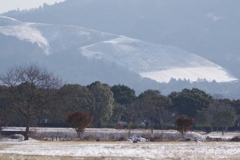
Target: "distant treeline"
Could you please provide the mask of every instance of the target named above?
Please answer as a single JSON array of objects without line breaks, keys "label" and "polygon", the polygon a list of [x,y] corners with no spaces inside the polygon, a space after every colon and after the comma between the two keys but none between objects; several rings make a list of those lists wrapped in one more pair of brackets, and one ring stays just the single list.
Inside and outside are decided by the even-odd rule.
[{"label": "distant treeline", "polygon": [[29,132],[29,127],[33,126],[46,127],[69,127],[65,121],[66,114],[70,111],[82,111],[88,113],[93,119],[91,127],[137,128],[141,127],[154,129],[167,129],[174,128],[174,124],[177,116],[184,115],[194,118],[194,129],[208,129],[208,131],[221,129],[226,131],[230,126],[232,129],[239,130],[240,116],[240,100],[223,99],[211,96],[204,91],[197,88],[185,89],[179,92],[172,92],[166,96],[161,94],[160,90],[155,90],[149,89],[141,93],[137,96],[134,90],[127,86],[119,84],[111,86],[97,81],[85,86],[78,84],[62,84],[61,79],[55,76],[51,73],[35,64],[21,66],[17,66],[7,71],[6,74],[0,75],[0,81],[2,85],[0,87],[0,122],[1,126],[26,126],[26,136]]}]

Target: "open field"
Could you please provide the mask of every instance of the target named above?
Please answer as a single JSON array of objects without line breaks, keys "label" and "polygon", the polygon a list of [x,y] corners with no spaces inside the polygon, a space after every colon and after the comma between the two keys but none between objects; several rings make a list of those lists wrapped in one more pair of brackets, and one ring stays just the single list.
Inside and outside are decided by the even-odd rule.
[{"label": "open field", "polygon": [[[236,160],[240,159],[240,142],[200,142],[202,141],[194,142],[195,141],[187,142],[173,141],[151,142],[141,142],[135,143],[124,141],[80,141],[76,139],[71,141],[42,141],[31,139],[28,141],[24,141],[20,139],[8,139],[3,138],[0,142],[0,159],[9,160],[72,160],[85,159],[89,160],[102,159],[132,159],[136,160],[155,159],[174,159],[178,160],[183,159],[185,160],[200,159],[225,159]],[[38,135],[44,131],[44,135],[51,135],[56,134],[61,135],[63,131],[69,136],[75,133],[70,129],[48,129],[35,129]],[[200,138],[208,136],[213,137],[219,137],[227,139],[239,134],[239,132],[228,132],[225,136],[221,136],[221,133],[213,133],[206,135],[192,132],[188,136],[192,136]],[[87,129],[87,134],[96,133],[100,135],[115,134],[122,132],[125,134],[124,130],[104,129]],[[177,138],[177,132],[172,130],[173,131],[155,131],[161,133],[165,133],[162,135],[167,135],[171,134],[171,136],[175,135]],[[145,134],[149,131],[144,130],[146,133],[142,133],[143,130],[134,130],[132,134]]]},{"label": "open field", "polygon": [[235,160],[240,159],[240,142],[159,142],[155,143],[153,142],[141,143],[119,142],[57,142],[31,141],[26,142],[0,142],[0,159],[17,159],[21,160],[30,159],[54,159],[58,160],[83,159],[148,159],[231,159]]}]

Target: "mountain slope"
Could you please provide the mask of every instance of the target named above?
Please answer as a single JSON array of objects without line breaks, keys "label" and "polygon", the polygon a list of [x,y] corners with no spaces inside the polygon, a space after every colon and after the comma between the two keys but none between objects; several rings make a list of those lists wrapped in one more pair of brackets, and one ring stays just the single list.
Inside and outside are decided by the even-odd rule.
[{"label": "mountain slope", "polygon": [[239,44],[240,38],[240,14],[239,10],[240,0],[233,0],[229,1],[223,0],[163,0],[103,0],[67,0],[64,2],[50,6],[46,5],[37,9],[30,11],[14,11],[6,13],[5,15],[24,21],[29,22],[47,23],[56,24],[77,25],[102,31],[135,38],[150,42],[175,46],[196,54],[222,66],[233,72],[236,76],[240,77],[240,72],[238,68],[240,67],[240,54],[239,56],[240,46]]},{"label": "mountain slope", "polygon": [[[4,26],[0,26],[0,33],[4,35],[15,37],[22,41],[27,41],[38,46],[42,51],[43,55],[45,55],[44,60],[36,59],[34,60],[45,64],[50,59],[59,59],[60,62],[54,64],[57,69],[58,63],[60,63],[64,63],[67,67],[61,69],[60,73],[63,77],[67,77],[62,73],[66,73],[71,70],[75,71],[77,76],[77,70],[73,68],[85,67],[81,64],[75,64],[75,66],[70,66],[72,65],[71,61],[83,61],[82,58],[92,59],[101,61],[101,63],[110,64],[114,63],[118,66],[147,78],[149,78],[158,82],[169,82],[172,78],[179,79],[184,79],[192,81],[203,80],[221,82],[228,82],[238,80],[227,72],[227,70],[201,57],[175,47],[156,44],[130,38],[97,31],[75,26],[28,23],[19,23],[13,24],[17,21],[6,17],[0,17],[1,21],[5,21]],[[58,54],[68,54],[68,59],[60,59],[61,55]],[[9,21],[9,25],[5,22]],[[73,53],[65,53],[68,51]],[[30,56],[34,59],[33,55]]]},{"label": "mountain slope", "polygon": [[224,82],[229,82],[237,80],[235,77],[231,76],[227,70],[216,64],[196,55],[175,47],[146,42],[140,40],[118,35],[111,34],[81,27],[64,25],[57,25],[30,23],[23,23],[7,17],[0,17],[0,41],[3,42],[0,53],[1,72],[3,72],[9,67],[14,64],[21,64],[29,62],[36,62],[45,66],[56,73],[63,78],[66,83],[79,83],[85,85],[97,80],[107,83],[111,85],[116,84],[125,84],[139,91],[151,88],[159,88],[159,82],[168,82],[173,78],[177,79],[179,78],[189,80],[193,82],[202,79],[209,81]]},{"label": "mountain slope", "polygon": [[115,63],[128,68],[133,71],[138,72],[141,76],[153,79],[159,82],[169,82],[172,78],[177,79],[184,79],[192,81],[196,81],[205,79],[210,82],[214,80],[218,82],[228,82],[238,80],[231,76],[225,69],[220,66],[213,63],[203,58],[180,49],[175,47],[163,45],[154,44],[145,42],[138,40],[121,36],[117,38],[88,46],[85,46],[80,48],[83,55],[92,58],[96,58]]}]

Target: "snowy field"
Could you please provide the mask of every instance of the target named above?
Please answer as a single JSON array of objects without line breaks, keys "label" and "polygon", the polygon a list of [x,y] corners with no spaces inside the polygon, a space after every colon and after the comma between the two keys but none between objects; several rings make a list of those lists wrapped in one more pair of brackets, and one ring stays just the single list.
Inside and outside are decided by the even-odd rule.
[{"label": "snowy field", "polygon": [[[141,142],[135,143],[124,141],[122,142],[118,141],[114,142],[98,141],[77,141],[79,140],[71,141],[40,141],[32,139],[25,141],[18,139],[6,139],[2,138],[0,142],[0,159],[13,160],[17,159],[21,160],[40,159],[58,160],[95,159],[135,159],[139,160],[152,159],[219,159],[240,159],[240,142],[206,142],[202,141],[196,142],[181,142],[177,141],[161,142]],[[191,137],[205,138],[207,136],[225,138],[227,139],[240,134],[237,132],[228,132],[225,136],[221,136],[221,133],[212,133],[208,135],[202,135],[198,133],[191,132],[186,136]],[[93,132],[114,132],[114,129],[87,129],[88,133]],[[177,132],[173,131],[161,131],[161,133],[170,134],[177,136]],[[55,130],[59,133],[64,130],[64,129],[49,129],[49,131],[55,132]],[[132,134],[140,134],[141,130],[133,130]],[[65,132],[69,130],[65,129]]]},{"label": "snowy field", "polygon": [[156,142],[158,143],[150,142],[143,143],[117,142],[74,142],[50,142],[30,140],[31,141],[11,142],[0,142],[0,159],[14,157],[21,157],[23,158],[29,156],[39,157],[46,156],[52,159],[60,159],[64,157],[68,157],[68,159],[85,159],[89,158],[116,159],[239,159],[240,151],[240,142],[173,142]]}]

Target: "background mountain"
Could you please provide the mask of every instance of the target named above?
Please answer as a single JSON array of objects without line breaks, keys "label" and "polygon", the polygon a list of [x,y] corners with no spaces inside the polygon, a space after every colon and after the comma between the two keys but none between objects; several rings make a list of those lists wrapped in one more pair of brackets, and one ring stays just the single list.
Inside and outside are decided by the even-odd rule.
[{"label": "background mountain", "polygon": [[[240,77],[238,67],[240,67],[239,48],[238,44],[240,35],[239,28],[240,24],[237,20],[240,15],[236,5],[240,3],[236,0],[229,2],[222,0],[216,1],[162,0],[117,0],[113,1],[107,0],[68,0],[52,6],[45,5],[30,11],[11,11],[3,15],[18,19],[1,18],[0,23],[1,70],[4,71],[13,64],[31,61],[43,64],[64,78],[65,82],[87,84],[97,80],[108,83],[112,85],[122,83],[134,88],[138,93],[148,88],[159,89],[165,94],[187,87],[197,87],[213,94],[221,94],[232,98],[239,97],[239,82],[234,81]],[[22,23],[21,21],[30,22],[36,23]],[[141,76],[148,77],[143,80]]]},{"label": "background mountain", "polygon": [[115,34],[122,35],[147,41],[174,46],[196,54],[205,58],[226,68],[240,79],[240,72],[238,68],[240,67],[240,47],[239,43],[240,39],[240,12],[239,8],[240,4],[240,0],[233,0],[229,1],[223,0],[163,0],[103,0],[65,0],[67,1],[51,6],[45,5],[37,9],[30,11],[14,11],[4,14],[22,21],[56,24],[68,24],[75,25]]}]

